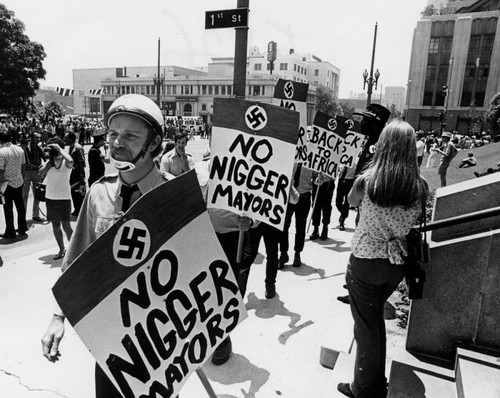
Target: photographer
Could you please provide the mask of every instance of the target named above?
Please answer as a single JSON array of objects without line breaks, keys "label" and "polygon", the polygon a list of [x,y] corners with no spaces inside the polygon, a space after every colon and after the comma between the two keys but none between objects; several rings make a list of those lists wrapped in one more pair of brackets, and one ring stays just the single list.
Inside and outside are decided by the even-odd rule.
[{"label": "photographer", "polygon": [[53,231],[56,241],[59,247],[59,253],[53,258],[56,260],[63,258],[65,254],[65,249],[63,235],[61,228],[63,229],[69,242],[73,232],[70,224],[71,210],[71,196],[69,179],[73,165],[73,159],[64,149],[64,141],[58,138],[51,138],[47,144],[49,160],[41,167],[40,171],[42,178],[45,177],[46,193],[47,220],[52,223]]}]

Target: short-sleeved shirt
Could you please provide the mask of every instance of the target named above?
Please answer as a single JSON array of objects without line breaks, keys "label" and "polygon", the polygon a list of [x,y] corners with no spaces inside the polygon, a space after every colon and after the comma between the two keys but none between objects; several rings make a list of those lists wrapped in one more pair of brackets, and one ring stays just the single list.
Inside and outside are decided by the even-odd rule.
[{"label": "short-sleeved shirt", "polygon": [[[83,202],[77,222],[63,262],[62,269],[63,271],[93,242],[98,238],[123,215],[122,206],[121,187],[123,183],[118,173],[104,177],[94,183],[90,188]],[[167,181],[164,175],[154,166],[152,169],[144,178],[137,182],[139,190],[137,195],[132,196],[131,203],[135,202],[141,195],[147,193],[152,189]]]},{"label": "short-sleeved shirt", "polygon": [[355,257],[372,259],[379,258],[388,259],[393,264],[403,264],[403,256],[407,256],[406,237],[411,227],[415,225],[417,219],[421,211],[421,202],[416,203],[413,207],[407,209],[401,206],[387,207],[387,208],[379,206],[371,201],[366,189],[364,195],[359,207],[360,215],[360,219],[353,236],[351,244],[352,253]]},{"label": "short-sleeved shirt", "polygon": [[9,142],[0,146],[0,170],[4,170],[4,178],[12,188],[18,188],[22,186],[24,182],[22,171],[22,165],[25,164],[25,154],[22,148]]},{"label": "short-sleeved shirt", "polygon": [[187,161],[183,159],[179,156],[174,147],[172,150],[163,155],[161,159],[160,170],[171,174],[174,176],[178,176],[194,168],[194,160],[190,154],[186,153]]}]

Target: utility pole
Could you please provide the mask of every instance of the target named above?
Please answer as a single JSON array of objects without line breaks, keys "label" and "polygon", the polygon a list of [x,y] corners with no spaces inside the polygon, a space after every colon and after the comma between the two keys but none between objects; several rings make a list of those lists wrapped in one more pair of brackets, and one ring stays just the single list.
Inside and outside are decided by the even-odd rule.
[{"label": "utility pole", "polygon": [[[245,99],[246,73],[247,54],[248,36],[248,27],[237,27],[235,37],[235,46],[234,69],[234,79],[233,77],[234,95],[238,98]],[[237,8],[249,8],[249,0],[237,0]]]}]

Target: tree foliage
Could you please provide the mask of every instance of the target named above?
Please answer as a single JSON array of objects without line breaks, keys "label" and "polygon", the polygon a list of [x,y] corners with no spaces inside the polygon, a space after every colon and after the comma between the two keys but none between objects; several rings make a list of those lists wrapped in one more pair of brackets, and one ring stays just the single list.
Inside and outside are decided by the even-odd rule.
[{"label": "tree foliage", "polygon": [[319,84],[316,88],[316,105],[315,110],[323,112],[331,116],[333,116],[339,113],[339,109],[337,103],[337,101],[334,95],[333,90],[327,87]]},{"label": "tree foliage", "polygon": [[401,112],[397,109],[395,104],[393,103],[389,106],[390,114],[391,112],[389,119],[399,119],[401,116]]},{"label": "tree foliage", "polygon": [[339,101],[339,103],[338,105],[341,111],[341,114],[345,117],[350,119],[355,111],[355,106],[349,102],[344,100],[345,101]]},{"label": "tree foliage", "polygon": [[491,134],[494,138],[500,136],[500,93],[497,93],[492,99],[488,108],[485,115],[485,119],[490,129]]},{"label": "tree foliage", "polygon": [[24,32],[25,26],[21,21],[15,18],[14,12],[7,9],[4,5],[0,3],[0,111],[20,116],[24,115],[31,107],[31,100],[39,86],[38,80],[45,77],[46,72],[43,68],[42,63],[46,55],[43,47],[40,43],[32,42]]}]

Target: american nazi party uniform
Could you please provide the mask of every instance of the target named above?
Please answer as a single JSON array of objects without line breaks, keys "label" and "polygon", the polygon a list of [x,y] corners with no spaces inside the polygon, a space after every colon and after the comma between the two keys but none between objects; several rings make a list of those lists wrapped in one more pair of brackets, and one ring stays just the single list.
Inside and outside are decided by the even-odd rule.
[{"label": "american nazi party uniform", "polygon": [[[126,128],[117,127],[117,137],[110,141],[112,158],[119,173],[102,177],[91,186],[82,204],[80,214],[62,266],[63,272],[70,267],[72,262],[121,217],[126,210],[144,194],[168,180],[164,174],[155,167],[153,161],[155,149],[151,149],[156,141],[161,152],[161,145],[163,118],[160,110],[155,103],[148,98],[141,95],[132,94],[120,97],[112,104],[106,116],[106,124],[113,131],[112,119],[117,117],[116,125],[131,123],[130,118],[143,126],[145,121],[148,126],[148,135],[153,131],[154,142],[144,144],[139,154],[132,160],[126,160],[123,156],[115,159],[113,149],[118,148],[123,148],[123,144],[117,144],[118,139],[127,140],[119,137]],[[96,398],[122,398],[121,394],[107,377],[100,367],[96,365]],[[45,345],[49,346],[50,355],[55,348],[50,349],[50,340],[46,337],[52,327],[52,323],[42,341],[44,356],[53,361],[48,354]],[[124,182],[134,170],[139,179],[134,181],[133,186]],[[57,308],[53,318],[61,317],[64,321],[64,314]],[[121,118],[117,115],[126,115]]]}]

